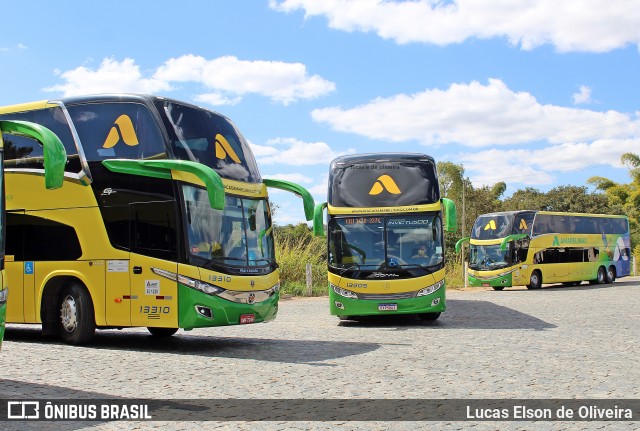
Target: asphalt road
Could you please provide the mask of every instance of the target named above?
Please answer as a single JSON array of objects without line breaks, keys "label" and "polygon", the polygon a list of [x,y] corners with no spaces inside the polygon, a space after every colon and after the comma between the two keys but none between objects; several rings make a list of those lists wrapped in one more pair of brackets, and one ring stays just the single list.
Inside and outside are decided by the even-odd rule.
[{"label": "asphalt road", "polygon": [[[501,292],[485,289],[447,291],[447,310],[436,323],[389,316],[364,322],[340,322],[328,313],[328,298],[283,299],[276,321],[264,324],[180,331],[170,339],[155,339],[143,328],[99,331],[91,344],[79,347],[41,338],[38,326],[9,325],[1,353],[0,399],[68,398],[73,399],[133,398],[156,399],[282,399],[281,408],[297,408],[291,400],[314,399],[350,400],[364,399],[640,399],[639,341],[640,313],[640,277],[628,277],[610,285],[569,287],[547,286],[537,292],[515,287]],[[495,422],[459,421],[421,422],[285,421],[276,419],[268,422],[218,421],[201,424],[191,421],[108,422],[0,423],[0,428],[19,429],[120,429],[310,429],[329,430],[438,429],[639,429],[640,422]]]}]

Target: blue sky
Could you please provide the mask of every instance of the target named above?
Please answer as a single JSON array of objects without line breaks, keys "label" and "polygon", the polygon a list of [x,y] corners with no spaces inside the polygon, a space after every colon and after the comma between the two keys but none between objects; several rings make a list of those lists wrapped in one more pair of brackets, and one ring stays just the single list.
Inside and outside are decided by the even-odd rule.
[{"label": "blue sky", "polygon": [[[4,1],[0,53],[0,106],[72,95],[111,92],[152,93],[195,103],[225,114],[233,120],[251,144],[263,176],[288,179],[309,188],[317,202],[325,200],[328,163],[339,154],[398,151],[427,153],[437,160],[464,164],[466,174],[476,187],[506,181],[508,195],[521,188],[533,187],[546,191],[559,185],[584,185],[587,178],[598,175],[629,183],[628,170],[619,163],[622,152],[640,152],[640,0],[586,0],[575,2],[508,0],[426,0],[404,1],[358,0],[146,1],[28,1]],[[283,192],[274,191],[271,199],[279,206],[276,221],[281,224],[303,221],[300,202]]]}]

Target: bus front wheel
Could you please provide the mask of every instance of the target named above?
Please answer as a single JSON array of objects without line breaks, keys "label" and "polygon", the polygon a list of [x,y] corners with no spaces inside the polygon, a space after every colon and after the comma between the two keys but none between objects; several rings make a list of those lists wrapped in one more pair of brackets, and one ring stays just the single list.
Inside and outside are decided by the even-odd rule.
[{"label": "bus front wheel", "polygon": [[542,286],[542,276],[539,270],[534,270],[531,275],[530,278],[530,282],[527,286],[528,289],[540,289]]},{"label": "bus front wheel", "polygon": [[498,291],[502,291],[504,288],[504,286],[493,286],[493,290]]},{"label": "bus front wheel", "polygon": [[148,330],[153,336],[158,337],[168,337],[174,335],[178,330],[178,328],[174,328],[154,327],[147,327]]},{"label": "bus front wheel", "polygon": [[86,289],[78,284],[73,284],[63,289],[59,304],[60,319],[59,323],[59,334],[64,342],[77,345],[85,343],[93,337],[96,328],[92,300]]}]

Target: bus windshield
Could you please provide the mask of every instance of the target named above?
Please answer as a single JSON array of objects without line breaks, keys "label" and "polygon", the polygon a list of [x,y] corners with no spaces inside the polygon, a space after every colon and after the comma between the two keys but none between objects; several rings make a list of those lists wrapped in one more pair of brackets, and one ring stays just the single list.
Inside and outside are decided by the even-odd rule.
[{"label": "bus windshield", "polygon": [[501,244],[491,245],[477,245],[471,244],[469,252],[469,268],[476,270],[491,270],[503,268],[509,265],[509,249],[501,250]]},{"label": "bus windshield", "polygon": [[359,268],[363,270],[391,270],[410,267],[429,267],[442,264],[443,260],[442,231],[442,222],[438,214],[423,214],[419,215],[391,216],[374,216],[335,218],[331,219],[329,225],[329,264],[335,268]]},{"label": "bus windshield", "polygon": [[205,190],[189,185],[182,185],[186,215],[186,225],[188,236],[188,248],[190,255],[204,259],[212,265],[238,267],[255,266],[264,267],[273,265],[275,261],[274,256],[274,247],[270,214],[266,199],[252,199],[235,196],[227,195],[224,211],[212,209]]},{"label": "bus windshield", "polygon": [[169,135],[170,145],[174,156],[178,159],[195,161],[207,165],[216,171],[221,177],[238,181],[261,182],[261,177],[253,155],[246,141],[230,120],[219,114],[203,109],[169,101],[157,101],[157,107],[163,118]]}]

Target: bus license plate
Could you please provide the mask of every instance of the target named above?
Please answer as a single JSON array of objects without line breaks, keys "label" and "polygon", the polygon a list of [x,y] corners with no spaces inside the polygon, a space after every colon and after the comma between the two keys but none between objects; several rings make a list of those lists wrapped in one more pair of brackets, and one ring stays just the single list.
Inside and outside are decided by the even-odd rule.
[{"label": "bus license plate", "polygon": [[397,304],[393,303],[388,303],[384,304],[378,304],[378,310],[381,311],[396,311],[397,309]]},{"label": "bus license plate", "polygon": [[244,314],[240,316],[240,324],[245,324],[254,323],[255,321],[255,314]]},{"label": "bus license plate", "polygon": [[490,287],[490,284],[488,283],[483,283],[482,286],[485,287]]}]

